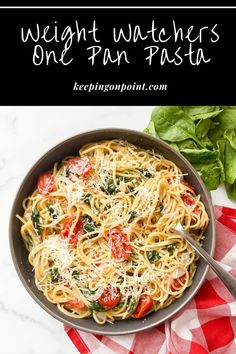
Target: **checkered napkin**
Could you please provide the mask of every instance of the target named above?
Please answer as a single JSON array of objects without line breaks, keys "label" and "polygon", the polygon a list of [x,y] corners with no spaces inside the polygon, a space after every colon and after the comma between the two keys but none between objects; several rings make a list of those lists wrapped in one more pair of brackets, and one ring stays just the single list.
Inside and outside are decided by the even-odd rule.
[{"label": "checkered napkin", "polygon": [[[81,354],[189,354],[204,354],[208,353],[221,354],[236,354],[236,302],[217,276],[210,270],[203,285],[193,300],[189,303],[176,315],[158,327],[132,335],[122,336],[100,336],[87,333],[65,326],[65,331]],[[222,266],[233,275],[236,276],[236,209],[227,208],[219,206],[214,207],[215,212],[217,232],[216,248],[214,258],[219,261]]]}]

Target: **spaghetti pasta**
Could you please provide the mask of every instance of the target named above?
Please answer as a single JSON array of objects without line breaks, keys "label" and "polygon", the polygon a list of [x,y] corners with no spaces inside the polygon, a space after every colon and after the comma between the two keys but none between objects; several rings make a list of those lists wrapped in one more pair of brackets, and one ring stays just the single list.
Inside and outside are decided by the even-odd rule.
[{"label": "spaghetti pasta", "polygon": [[52,171],[47,171],[39,176],[37,188],[23,203],[24,216],[16,216],[22,221],[21,234],[29,253],[29,261],[32,265],[35,273],[35,283],[39,290],[66,315],[79,319],[93,316],[97,323],[102,324],[132,317],[141,318],[147,314],[168,306],[183,294],[184,290],[191,285],[195,273],[198,256],[184,239],[174,231],[175,225],[180,221],[196,241],[200,241],[203,233],[208,224],[208,217],[203,204],[192,186],[185,181],[184,176],[176,165],[153,151],[147,151],[121,140],[108,140],[89,144],[82,147],[79,152],[79,156],[67,156],[60,164],[55,163]]}]

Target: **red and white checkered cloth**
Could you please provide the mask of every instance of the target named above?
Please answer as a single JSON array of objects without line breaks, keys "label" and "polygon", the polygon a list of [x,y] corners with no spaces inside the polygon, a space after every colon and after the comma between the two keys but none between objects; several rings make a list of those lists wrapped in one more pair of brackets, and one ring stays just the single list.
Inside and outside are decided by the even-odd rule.
[{"label": "red and white checkered cloth", "polygon": [[[217,276],[210,270],[203,285],[193,300],[189,303],[176,315],[158,327],[132,335],[122,336],[100,336],[87,333],[65,326],[65,331],[81,354],[189,354],[204,354],[208,353],[217,354],[236,354],[236,302]],[[216,248],[214,257],[228,271],[236,277],[236,209],[227,208],[219,206],[214,206],[215,211],[217,232]]]}]

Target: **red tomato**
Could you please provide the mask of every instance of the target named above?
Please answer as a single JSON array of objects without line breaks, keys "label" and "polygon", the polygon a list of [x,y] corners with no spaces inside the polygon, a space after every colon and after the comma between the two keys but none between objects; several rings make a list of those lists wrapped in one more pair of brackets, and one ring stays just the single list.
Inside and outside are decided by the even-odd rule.
[{"label": "red tomato", "polygon": [[184,193],[186,194],[182,194],[181,197],[181,198],[186,205],[191,206],[195,204],[195,199],[188,193]]},{"label": "red tomato", "polygon": [[135,310],[133,314],[133,317],[137,318],[141,318],[145,316],[149,311],[152,307],[153,305],[153,301],[151,297],[152,296],[146,295],[142,295],[140,299],[138,305]]},{"label": "red tomato", "polygon": [[180,277],[176,279],[173,279],[171,286],[171,290],[173,291],[177,291],[181,286],[180,280],[183,284],[185,282],[186,278],[186,273],[184,274]]},{"label": "red tomato", "polygon": [[111,246],[112,252],[112,256],[116,259],[120,260],[124,260],[128,259],[131,253],[131,247],[127,236],[124,232],[117,228],[112,228],[108,233],[109,241]]},{"label": "red tomato", "polygon": [[186,181],[182,181],[182,184],[189,188],[190,190],[195,191],[195,188],[187,182]]},{"label": "red tomato", "polygon": [[86,307],[83,301],[79,299],[75,299],[77,300],[71,300],[64,303],[64,306],[69,309],[74,310],[80,310],[85,308]]},{"label": "red tomato", "polygon": [[37,187],[40,194],[46,195],[48,194],[54,189],[55,185],[55,180],[53,175],[51,172],[47,171],[39,175],[38,180]]},{"label": "red tomato", "polygon": [[[195,199],[190,195],[192,194],[186,193],[184,194],[182,194],[181,197],[184,203],[188,206],[193,206],[195,203]],[[197,214],[201,213],[200,212],[199,206],[197,204],[193,210],[193,214]],[[192,215],[192,221],[195,222],[196,222],[197,219],[196,218],[194,215]]]},{"label": "red tomato", "polygon": [[[70,243],[68,244],[76,245],[78,241],[78,237],[82,235],[83,235],[83,224],[81,219],[79,218],[75,226],[74,227],[68,242]],[[63,224],[61,230],[60,235],[62,239],[66,239],[68,236],[74,223],[75,217],[74,215],[70,217],[66,219],[66,220]]]},{"label": "red tomato", "polygon": [[100,305],[104,307],[104,309],[110,309],[116,306],[120,301],[121,296],[119,290],[115,288],[112,289],[109,285],[104,291],[98,300],[97,300]]},{"label": "red tomato", "polygon": [[78,157],[70,159],[69,159],[66,164],[67,169],[68,167],[69,172],[76,174],[83,177],[87,176],[91,170],[92,170],[93,166],[90,162],[82,158]]}]

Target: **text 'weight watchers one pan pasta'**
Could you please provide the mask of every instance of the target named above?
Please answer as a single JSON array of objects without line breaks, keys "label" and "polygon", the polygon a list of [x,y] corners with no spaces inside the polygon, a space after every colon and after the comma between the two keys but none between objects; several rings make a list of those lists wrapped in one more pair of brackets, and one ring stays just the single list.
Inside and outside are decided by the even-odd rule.
[{"label": "text 'weight watchers one pan pasta'", "polygon": [[25,212],[23,216],[16,215],[22,222],[21,233],[29,253],[29,261],[32,265],[35,273],[35,281],[38,288],[50,302],[55,303],[61,311],[71,317],[78,318],[93,317],[98,324],[129,318],[141,318],[150,313],[166,307],[182,295],[185,289],[191,285],[198,257],[185,240],[172,229],[180,221],[196,241],[200,241],[209,220],[203,204],[192,186],[185,181],[185,177],[175,164],[152,151],[147,151],[121,140],[108,140],[89,144],[82,147],[79,152],[79,156],[68,156],[60,163],[55,163],[53,170],[42,173],[39,177],[37,188],[23,203]]}]

